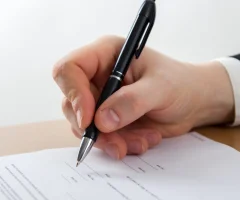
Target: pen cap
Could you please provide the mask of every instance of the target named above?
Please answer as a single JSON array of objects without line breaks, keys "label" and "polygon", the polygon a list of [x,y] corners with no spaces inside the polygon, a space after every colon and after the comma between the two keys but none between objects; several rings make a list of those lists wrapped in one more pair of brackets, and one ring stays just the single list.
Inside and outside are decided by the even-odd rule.
[{"label": "pen cap", "polygon": [[155,2],[151,0],[145,0],[141,6],[137,14],[137,16],[125,42],[121,50],[118,58],[115,65],[112,73],[122,79],[125,75],[128,69],[130,63],[134,55],[135,55],[137,59],[140,55],[146,43],[149,36],[155,20],[156,10]]},{"label": "pen cap", "polygon": [[156,8],[155,1],[153,0],[146,0],[142,5],[142,6],[139,12],[139,16],[141,16],[147,19],[148,23],[148,25],[146,29],[142,39],[140,43],[138,48],[135,53],[136,58],[138,59],[146,43],[151,31],[155,21],[156,13]]},{"label": "pen cap", "polygon": [[141,15],[147,18],[148,18],[150,24],[151,23],[153,25],[155,21],[156,13],[156,7],[155,0],[145,0],[142,5],[139,12],[139,15]]}]

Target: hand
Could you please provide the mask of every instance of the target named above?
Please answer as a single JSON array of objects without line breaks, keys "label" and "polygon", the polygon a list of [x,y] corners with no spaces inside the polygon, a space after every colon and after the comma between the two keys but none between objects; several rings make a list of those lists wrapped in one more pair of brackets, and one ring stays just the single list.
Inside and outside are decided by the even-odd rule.
[{"label": "hand", "polygon": [[121,159],[127,154],[141,154],[153,147],[161,142],[162,137],[171,137],[186,133],[195,127],[211,124],[226,123],[231,121],[233,117],[233,98],[230,81],[224,68],[217,62],[211,62],[203,64],[193,64],[177,61],[161,54],[149,48],[145,48],[138,60],[133,60],[124,80],[124,86],[117,91],[102,104],[94,116],[94,108],[106,80],[111,72],[125,39],[117,37],[109,36],[100,39],[84,47],[72,52],[56,64],[53,71],[53,77],[56,82],[65,96],[62,106],[64,114],[71,124],[73,133],[80,138],[84,130],[91,122],[93,117],[96,125],[101,132],[95,146],[103,150],[112,157],[117,159]]}]

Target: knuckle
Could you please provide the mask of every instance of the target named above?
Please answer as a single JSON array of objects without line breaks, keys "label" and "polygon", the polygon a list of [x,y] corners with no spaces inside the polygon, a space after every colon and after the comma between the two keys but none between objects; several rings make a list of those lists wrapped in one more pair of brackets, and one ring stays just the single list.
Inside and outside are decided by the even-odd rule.
[{"label": "knuckle", "polygon": [[57,76],[58,78],[61,71],[62,64],[58,63],[57,63],[53,66],[52,75],[52,76],[55,81],[57,80]]},{"label": "knuckle", "polygon": [[68,62],[60,62],[54,65],[52,74],[53,78],[62,90],[66,97],[67,98],[63,100],[62,107],[67,106],[68,103],[72,103],[76,101],[76,99],[78,96],[78,92],[76,88],[71,88],[68,82],[67,81],[73,72],[74,65],[75,64],[70,61],[66,61]]},{"label": "knuckle", "polygon": [[69,95],[69,99],[71,99],[70,102],[71,100],[71,105],[74,112],[76,113],[79,109],[81,106],[81,102],[82,104],[80,96],[77,94],[76,90],[72,90],[73,92]]},{"label": "knuckle", "polygon": [[69,72],[71,68],[71,66],[73,66],[72,62],[68,61],[66,62],[60,62],[56,63],[53,67],[52,74],[53,79],[57,82],[60,77],[64,77],[68,72],[69,74]]},{"label": "knuckle", "polygon": [[78,112],[77,111],[79,108],[80,104],[80,100],[78,95],[77,94],[76,90],[72,90],[68,93],[67,97],[64,97],[62,101],[62,106],[61,104],[63,112],[65,112],[70,109],[74,111],[74,112]]},{"label": "knuckle", "polygon": [[70,107],[70,103],[66,97],[64,97],[62,101],[62,105],[60,106],[62,106],[62,110],[65,111]]},{"label": "knuckle", "polygon": [[73,107],[78,106],[76,105],[78,101],[78,93],[77,89],[73,89],[75,88],[71,89],[68,91],[66,95],[68,100],[72,103]]}]

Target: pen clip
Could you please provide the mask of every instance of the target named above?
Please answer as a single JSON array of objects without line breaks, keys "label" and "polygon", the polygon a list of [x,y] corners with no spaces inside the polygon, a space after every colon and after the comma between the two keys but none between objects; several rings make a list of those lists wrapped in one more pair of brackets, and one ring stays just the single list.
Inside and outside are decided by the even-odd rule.
[{"label": "pen clip", "polygon": [[138,59],[147,41],[148,37],[149,36],[153,26],[153,23],[149,22],[148,23],[148,24],[146,28],[144,33],[140,42],[141,42],[138,48],[135,53],[136,59]]}]

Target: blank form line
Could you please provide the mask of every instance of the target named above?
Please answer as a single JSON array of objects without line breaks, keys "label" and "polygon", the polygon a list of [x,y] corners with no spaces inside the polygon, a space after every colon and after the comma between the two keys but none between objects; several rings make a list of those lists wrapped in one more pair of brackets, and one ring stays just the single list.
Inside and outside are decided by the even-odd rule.
[{"label": "blank form line", "polygon": [[7,200],[11,200],[1,188],[0,189],[1,192]]},{"label": "blank form line", "polygon": [[138,171],[126,163],[122,160],[123,163],[134,171],[138,173],[140,173]]},{"label": "blank form line", "polygon": [[5,167],[5,168],[14,179],[23,187],[26,191],[33,199],[37,200],[39,199],[35,197],[32,193],[19,179],[8,167]]},{"label": "blank form line", "polygon": [[189,134],[189,135],[202,142],[206,142],[205,141],[201,136],[194,134],[196,133],[193,133]]},{"label": "blank form line", "polygon": [[110,187],[124,198],[128,200],[130,200],[126,195],[121,192],[115,187],[110,183],[108,181],[107,183]]},{"label": "blank form line", "polygon": [[84,164],[95,173],[102,178],[105,178],[103,177],[96,171],[84,162],[82,163]]},{"label": "blank form line", "polygon": [[69,167],[83,179],[87,181],[87,179],[85,179],[85,177],[78,172],[71,166],[66,162],[64,163]]},{"label": "blank form line", "polygon": [[159,197],[150,191],[145,187],[137,181],[128,176],[126,178],[135,184],[140,188],[149,194],[156,199],[161,200]]},{"label": "blank form line", "polygon": [[50,200],[34,185],[29,179],[29,178],[25,176],[25,175],[22,171],[21,172],[19,168],[13,164],[12,163],[12,167],[26,180],[35,190],[43,199],[48,200]]},{"label": "blank form line", "polygon": [[65,180],[70,184],[72,183],[63,175],[61,175],[64,180]]},{"label": "blank form line", "polygon": [[6,187],[2,184],[1,185],[2,187],[6,192],[12,199],[16,200],[16,199]]},{"label": "blank form line", "polygon": [[73,200],[77,200],[71,195],[72,194],[66,193],[68,197],[69,197]]},{"label": "blank form line", "polygon": [[3,179],[3,178],[0,174],[0,179],[8,188],[18,199],[18,200],[22,200],[22,199],[13,189],[6,181],[7,180]]},{"label": "blank form line", "polygon": [[152,168],[156,170],[159,170],[153,166],[140,157],[138,156],[137,156],[140,160]]},{"label": "blank form line", "polygon": [[159,165],[155,165],[158,167],[163,170],[165,169],[161,166]]}]

